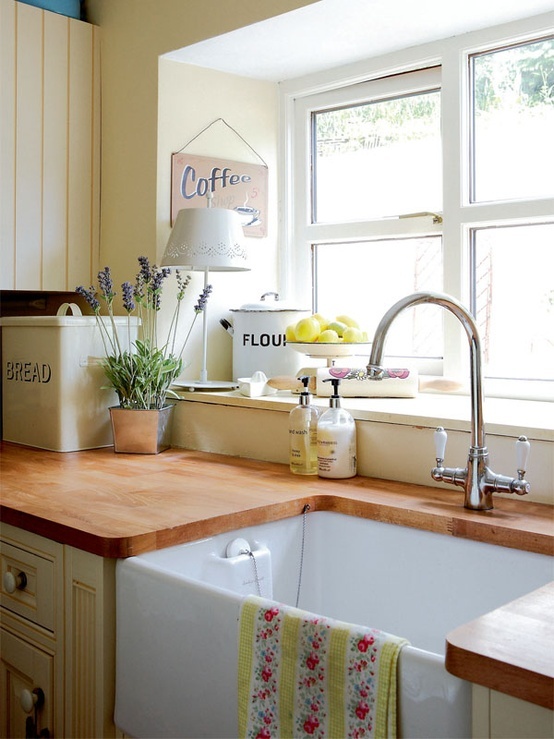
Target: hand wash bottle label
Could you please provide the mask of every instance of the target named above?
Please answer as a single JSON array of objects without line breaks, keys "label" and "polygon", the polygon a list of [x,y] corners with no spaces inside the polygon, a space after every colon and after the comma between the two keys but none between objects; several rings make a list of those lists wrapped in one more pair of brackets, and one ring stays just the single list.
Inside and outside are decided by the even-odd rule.
[{"label": "hand wash bottle label", "polygon": [[314,475],[318,473],[317,460],[317,434],[318,410],[311,405],[311,396],[308,390],[309,376],[303,376],[298,379],[303,383],[304,387],[300,395],[300,403],[290,412],[289,421],[289,449],[290,469],[294,474],[305,475]]},{"label": "hand wash bottle label", "polygon": [[340,398],[338,390],[340,381],[337,377],[326,380],[333,383],[333,392],[330,398],[330,406],[319,419],[317,429],[317,447],[318,475],[321,477],[339,479],[352,477],[357,474],[356,443],[356,429],[355,422],[351,414],[340,406]]}]

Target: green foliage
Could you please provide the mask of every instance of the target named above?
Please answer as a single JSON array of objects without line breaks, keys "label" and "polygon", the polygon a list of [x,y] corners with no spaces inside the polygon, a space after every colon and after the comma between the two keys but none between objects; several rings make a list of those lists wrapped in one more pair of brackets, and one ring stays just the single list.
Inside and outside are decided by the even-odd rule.
[{"label": "green foliage", "polygon": [[176,357],[171,354],[166,357],[162,351],[150,345],[149,341],[143,342],[136,340],[134,353],[125,351],[121,354],[107,357],[102,363],[107,378],[110,383],[109,387],[114,388],[118,396],[120,407],[130,409],[160,409],[164,406],[166,395],[172,382],[180,374],[182,367],[182,359]]},{"label": "green foliage", "polygon": [[476,111],[500,110],[508,106],[533,107],[554,105],[554,39],[550,38],[535,43],[519,45],[496,51],[473,56],[474,106]]},{"label": "green foliage", "polygon": [[399,141],[409,141],[426,137],[440,125],[440,95],[436,90],[422,93],[346,107],[334,110],[314,113],[314,123],[317,139],[318,155],[325,155],[329,153],[355,151],[387,145]]},{"label": "green foliage", "polygon": [[[81,285],[75,290],[85,298],[95,314],[104,345],[106,356],[101,362],[109,384],[104,389],[115,389],[121,408],[145,410],[164,408],[167,394],[171,394],[170,386],[181,373],[183,366],[182,355],[197,317],[205,309],[207,300],[212,288],[210,284],[204,288],[194,309],[194,315],[186,337],[180,345],[180,351],[176,349],[180,307],[191,276],[184,278],[176,271],[178,289],[175,306],[168,334],[161,346],[157,346],[157,317],[161,304],[163,284],[171,273],[170,269],[151,266],[146,257],[139,257],[140,270],[133,285],[128,282],[122,284],[123,304],[127,314],[126,336],[119,336],[113,311],[114,291],[109,267],[98,273],[99,296],[106,304],[108,315],[107,320],[100,315],[100,305],[95,288],[86,289]],[[138,308],[142,339],[131,343],[130,315]]]},{"label": "green foliage", "polygon": [[[377,100],[330,110],[314,112],[312,122],[318,157],[385,146],[401,141],[413,141],[435,133],[440,123],[440,92],[432,90],[384,100]],[[554,105],[554,38],[548,38],[540,41],[524,44],[472,56],[474,103],[475,111],[482,113],[517,106],[521,109],[550,107]]]}]

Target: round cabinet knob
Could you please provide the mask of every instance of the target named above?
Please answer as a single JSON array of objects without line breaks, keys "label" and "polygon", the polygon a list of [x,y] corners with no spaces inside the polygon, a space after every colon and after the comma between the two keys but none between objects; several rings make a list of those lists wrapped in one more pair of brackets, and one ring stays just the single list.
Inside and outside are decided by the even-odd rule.
[{"label": "round cabinet knob", "polygon": [[44,703],[44,691],[40,688],[35,688],[32,692],[27,689],[22,689],[20,696],[20,705],[25,713],[31,713],[35,708],[40,708]]},{"label": "round cabinet knob", "polygon": [[5,571],[3,578],[3,585],[5,590],[9,593],[13,593],[17,590],[24,590],[27,585],[27,577],[25,572],[21,571],[16,575],[11,571]]}]

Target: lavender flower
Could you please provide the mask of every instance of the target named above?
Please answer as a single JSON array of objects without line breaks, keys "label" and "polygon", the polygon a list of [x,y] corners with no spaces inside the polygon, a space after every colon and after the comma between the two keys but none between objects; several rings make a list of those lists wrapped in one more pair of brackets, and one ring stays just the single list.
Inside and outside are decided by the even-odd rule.
[{"label": "lavender flower", "polygon": [[111,304],[116,294],[113,290],[113,283],[111,275],[110,267],[105,267],[104,270],[98,273],[98,281],[100,289],[104,298],[108,304]]},{"label": "lavender flower", "polygon": [[78,286],[75,291],[84,298],[95,314],[98,314],[100,310],[100,304],[96,297],[96,293],[95,289],[92,285],[89,290],[85,289],[84,286]]},{"label": "lavender flower", "polygon": [[147,257],[142,256],[138,258],[138,261],[140,266],[140,270],[136,277],[136,280],[134,288],[134,296],[136,299],[139,306],[145,298],[145,288],[149,283],[151,279],[151,273],[149,261]]},{"label": "lavender flower", "polygon": [[197,303],[194,307],[194,317],[187,334],[180,353],[179,356],[180,358],[187,343],[197,318],[204,311],[206,307],[207,301],[209,296],[212,291],[212,285],[206,285],[200,294]]},{"label": "lavender flower", "polygon": [[194,307],[194,311],[198,314],[204,311],[206,307],[207,301],[209,296],[212,291],[212,285],[207,285],[203,290],[199,297],[197,304]]},{"label": "lavender flower", "polygon": [[142,282],[149,283],[151,279],[151,271],[148,257],[142,256],[137,258],[141,269],[137,278],[141,278]]},{"label": "lavender flower", "polygon": [[161,303],[161,294],[163,281],[171,274],[171,270],[168,268],[159,269],[154,265],[150,284],[148,287],[151,297],[152,306],[154,310],[159,311]]},{"label": "lavender flower", "polygon": [[127,281],[121,284],[122,290],[122,299],[123,305],[125,309],[128,314],[135,310],[135,303],[133,299],[134,295],[134,290],[133,285]]},{"label": "lavender flower", "polygon": [[177,299],[178,301],[182,301],[184,297],[186,289],[191,281],[191,277],[192,276],[188,275],[184,278],[179,270],[176,270],[175,273],[178,286]]}]

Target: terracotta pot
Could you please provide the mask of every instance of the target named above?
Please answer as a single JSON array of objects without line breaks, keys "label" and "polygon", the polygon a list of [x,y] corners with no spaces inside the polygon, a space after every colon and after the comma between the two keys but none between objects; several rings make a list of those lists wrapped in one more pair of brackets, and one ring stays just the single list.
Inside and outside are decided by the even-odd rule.
[{"label": "terracotta pot", "polygon": [[170,447],[171,424],[173,405],[168,405],[161,409],[143,410],[127,409],[119,407],[110,407],[110,412],[115,452],[128,453],[156,454]]}]

